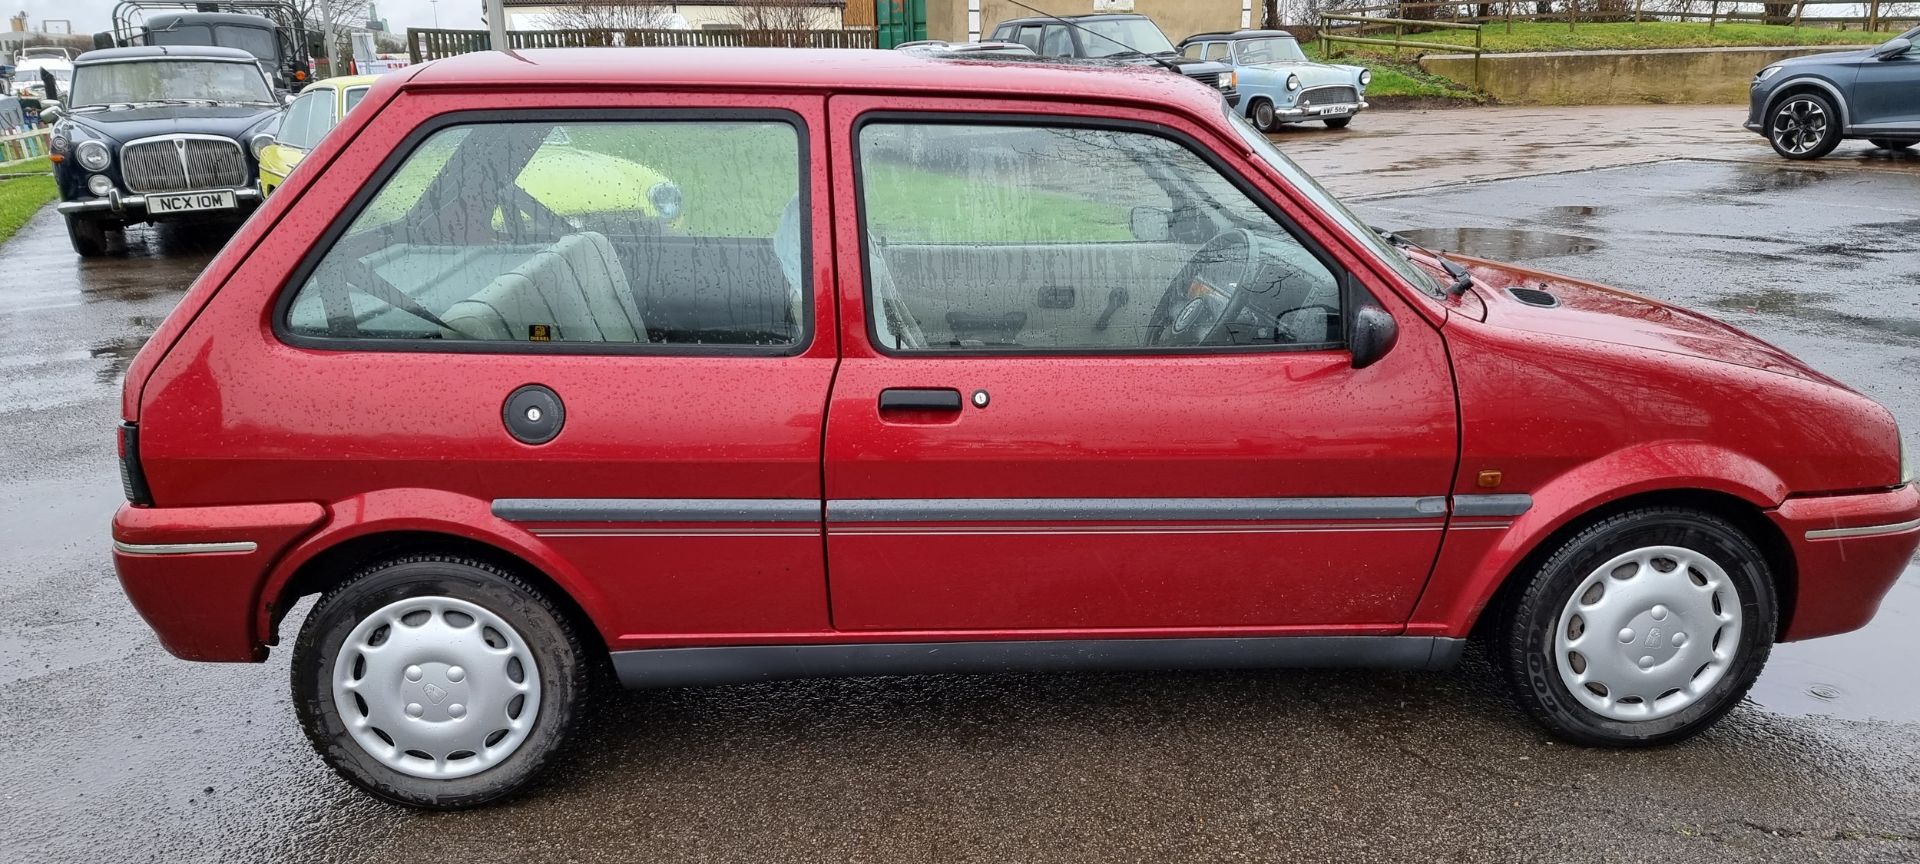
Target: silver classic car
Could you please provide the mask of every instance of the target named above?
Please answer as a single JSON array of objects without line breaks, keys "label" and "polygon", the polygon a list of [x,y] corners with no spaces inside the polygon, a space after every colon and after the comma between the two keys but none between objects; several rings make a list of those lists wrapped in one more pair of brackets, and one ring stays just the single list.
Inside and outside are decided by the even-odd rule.
[{"label": "silver classic car", "polygon": [[1272,131],[1281,124],[1319,120],[1335,130],[1347,126],[1355,115],[1368,107],[1364,94],[1372,73],[1363,67],[1320,63],[1309,60],[1292,34],[1277,30],[1242,30],[1233,32],[1194,34],[1182,43],[1181,52],[1187,58],[1225,63],[1234,69],[1241,97],[1238,110],[1263,131]]}]

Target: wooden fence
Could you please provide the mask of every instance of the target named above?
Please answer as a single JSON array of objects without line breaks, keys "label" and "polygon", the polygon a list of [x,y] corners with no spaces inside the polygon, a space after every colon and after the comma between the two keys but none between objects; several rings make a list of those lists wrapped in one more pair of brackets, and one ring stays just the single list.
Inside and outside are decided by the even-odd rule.
[{"label": "wooden fence", "polygon": [[[1762,0],[1575,0],[1484,2],[1465,0],[1417,0],[1406,2],[1352,7],[1338,10],[1341,14],[1319,16],[1336,31],[1361,32],[1406,28],[1408,24],[1394,24],[1396,20],[1423,25],[1434,21],[1506,25],[1510,29],[1512,22],[1560,22],[1575,30],[1579,23],[1663,21],[1705,21],[1710,27],[1722,22],[1765,23],[1796,26],[1805,25],[1897,33],[1920,21],[1913,0],[1785,0],[1779,3]],[[1833,7],[1845,7],[1846,14],[1831,13]]]},{"label": "wooden fence", "polygon": [[38,129],[15,134],[0,134],[0,167],[49,155],[50,129]]},{"label": "wooden fence", "polygon": [[[1483,24],[1322,13],[1319,35],[1323,56],[1331,56],[1332,43],[1353,44],[1400,49],[1408,48],[1434,50],[1450,53],[1469,53],[1473,55],[1473,83],[1477,88],[1481,83],[1480,57],[1483,53]],[[1405,39],[1405,31],[1410,28],[1417,32],[1439,29],[1472,30],[1475,43],[1471,48],[1450,44]],[[1362,36],[1353,34],[1375,32],[1371,28],[1393,26],[1392,38],[1386,38],[1382,29],[1380,35]]]},{"label": "wooden fence", "polygon": [[[508,31],[509,46],[515,49],[567,47],[662,47],[666,46],[731,47],[876,48],[876,34],[872,28],[813,30],[744,30],[593,29],[542,31]],[[462,30],[409,28],[406,35],[410,58],[414,63],[489,49],[489,33],[484,30]]]}]

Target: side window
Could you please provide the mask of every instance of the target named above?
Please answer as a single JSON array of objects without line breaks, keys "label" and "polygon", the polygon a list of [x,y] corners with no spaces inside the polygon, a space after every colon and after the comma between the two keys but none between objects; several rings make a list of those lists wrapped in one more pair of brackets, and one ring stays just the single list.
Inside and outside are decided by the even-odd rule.
[{"label": "side window", "polygon": [[1194,60],[1202,59],[1203,53],[1206,43],[1189,43],[1182,50],[1182,56]]},{"label": "side window", "polygon": [[1099,128],[874,121],[860,126],[858,141],[871,334],[889,351],[964,350],[1013,353],[1058,350],[1133,350],[1231,347],[1326,348],[1341,342],[1342,296],[1335,272],[1207,160],[1173,139],[1146,132]]},{"label": "side window", "polygon": [[1026,25],[1019,28],[1018,34],[1015,40],[1040,54],[1040,44],[1042,28],[1038,25]]},{"label": "side window", "polygon": [[400,339],[493,344],[596,343],[636,346],[758,346],[785,351],[802,343],[810,320],[801,137],[795,125],[781,120],[675,120],[552,122],[491,122],[447,126],[426,137],[403,160],[315,265],[289,301],[283,331],[292,336],[368,342]]},{"label": "side window", "polygon": [[331,90],[317,89],[303,94],[295,99],[283,116],[277,140],[285,145],[301,149],[310,149],[312,145],[308,138],[310,119],[316,106],[322,99],[331,100],[333,94]]},{"label": "side window", "polygon": [[336,115],[337,108],[338,90],[327,89],[318,94],[310,114],[306,134],[307,142],[305,146],[309,149],[316,147],[335,126],[338,119]]},{"label": "side window", "polygon": [[1212,61],[1230,62],[1229,57],[1229,45],[1225,42],[1209,43],[1204,59]]},{"label": "side window", "polygon": [[1042,44],[1038,53],[1044,56],[1069,57],[1073,54],[1071,38],[1067,28],[1063,25],[1049,25],[1044,30]]},{"label": "side window", "polygon": [[347,89],[344,94],[344,107],[345,111],[350,113],[363,99],[370,88],[365,86]]}]

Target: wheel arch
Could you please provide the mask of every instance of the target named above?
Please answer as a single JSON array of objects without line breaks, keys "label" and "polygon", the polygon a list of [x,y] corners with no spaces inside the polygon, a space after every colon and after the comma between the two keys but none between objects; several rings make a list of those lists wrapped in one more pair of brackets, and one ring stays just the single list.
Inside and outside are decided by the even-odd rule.
[{"label": "wheel arch", "polygon": [[1677,487],[1642,491],[1615,499],[1585,510],[1540,537],[1507,570],[1489,596],[1474,613],[1470,633],[1476,639],[1485,637],[1499,615],[1491,614],[1513,600],[1529,585],[1528,577],[1567,541],[1588,527],[1613,516],[1632,510],[1655,507],[1674,507],[1694,510],[1720,517],[1733,524],[1760,548],[1772,572],[1779,611],[1775,639],[1786,634],[1796,603],[1799,580],[1793,551],[1787,538],[1761,508],[1745,498],[1723,491],[1701,488]]},{"label": "wheel arch", "polygon": [[1839,113],[1842,135],[1846,134],[1851,124],[1850,106],[1846,97],[1839,86],[1822,78],[1811,76],[1800,76],[1780,83],[1769,96],[1762,117],[1763,125],[1781,100],[1796,94],[1814,92],[1832,99]]}]

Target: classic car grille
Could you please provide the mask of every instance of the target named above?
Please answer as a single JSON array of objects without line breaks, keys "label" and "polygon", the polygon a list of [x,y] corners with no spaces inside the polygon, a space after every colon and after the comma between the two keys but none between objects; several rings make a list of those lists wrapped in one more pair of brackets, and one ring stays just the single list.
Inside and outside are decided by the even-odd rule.
[{"label": "classic car grille", "polygon": [[1348,86],[1324,86],[1304,90],[1295,105],[1303,108],[1324,105],[1358,103],[1358,96],[1355,88]]},{"label": "classic car grille", "polygon": [[1191,74],[1189,77],[1212,88],[1218,88],[1220,75],[1217,73],[1199,73],[1197,74]]},{"label": "classic car grille", "polygon": [[170,137],[135,141],[122,148],[121,159],[122,173],[129,191],[145,193],[245,187],[248,183],[247,163],[239,144],[231,139]]}]

